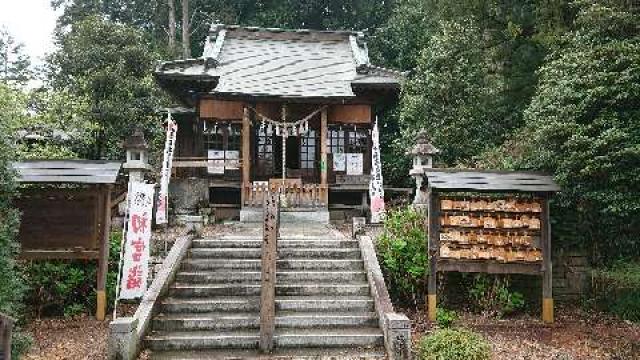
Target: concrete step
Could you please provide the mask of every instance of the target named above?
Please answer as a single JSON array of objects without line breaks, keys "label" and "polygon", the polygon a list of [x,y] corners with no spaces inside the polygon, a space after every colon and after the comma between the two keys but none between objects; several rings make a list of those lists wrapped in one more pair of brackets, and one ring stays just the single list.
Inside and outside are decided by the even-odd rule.
[{"label": "concrete step", "polygon": [[[315,258],[328,259],[326,258],[339,259],[360,259],[361,254],[359,248],[280,248],[278,251],[278,257],[282,259],[287,258],[296,258],[298,259]],[[216,259],[259,259],[261,256],[261,248],[192,248],[190,251],[190,258],[195,259],[203,258]]]},{"label": "concrete step", "polygon": [[[277,261],[277,270],[363,270],[364,268],[362,260],[356,259],[281,259]],[[223,269],[242,270],[255,270],[259,271],[261,268],[261,259],[212,259],[200,258],[198,259],[185,259],[181,265],[182,270],[188,271],[203,270],[210,270],[215,271]]]},{"label": "concrete step", "polygon": [[[259,329],[260,323],[259,314],[255,313],[183,313],[179,314],[160,314],[153,319],[152,327],[156,331],[181,331],[224,330],[238,330]],[[377,325],[377,316],[374,312],[356,313],[348,313],[286,312],[278,312],[276,316],[276,328],[335,328],[362,326],[372,327]]]},{"label": "concrete step", "polygon": [[155,360],[258,360],[311,360],[328,359],[379,360],[386,359],[386,354],[384,348],[380,347],[364,349],[351,347],[347,348],[330,348],[323,347],[319,348],[304,348],[274,349],[273,353],[267,354],[262,353],[258,350],[215,350],[193,351],[153,351],[151,358]]},{"label": "concrete step", "polygon": [[[259,283],[251,284],[204,284],[182,283],[176,283],[170,287],[170,296],[185,298],[186,297],[236,296],[259,295],[261,288]],[[348,284],[276,284],[276,296],[284,295],[287,296],[303,296],[326,295],[346,296],[357,295],[369,295],[369,285],[365,282],[360,283]]]},{"label": "concrete step", "polygon": [[152,326],[155,331],[174,331],[231,330],[238,330],[259,329],[260,323],[258,313],[226,313],[185,313],[159,314],[153,318]]},{"label": "concrete step", "polygon": [[[277,271],[277,281],[281,283],[292,282],[306,282],[310,281],[321,282],[338,282],[343,283],[357,281],[366,281],[366,273],[362,271],[287,271]],[[261,271],[180,271],[176,277],[176,281],[181,282],[204,283],[222,282],[227,283],[250,282],[258,282],[261,278]]]},{"label": "concrete step", "polygon": [[[339,297],[332,296],[328,297],[318,296],[279,296],[276,300],[276,310],[281,311],[320,312],[336,312],[340,311],[345,312],[351,311],[356,312],[369,312],[374,311],[374,301],[368,296],[361,296]],[[259,303],[260,301],[258,296],[232,296],[228,297],[200,298],[167,298],[162,303],[161,311],[165,313],[201,313],[222,311],[237,312],[255,312],[259,311]]]},{"label": "concrete step", "polygon": [[152,350],[189,350],[212,349],[254,349],[258,347],[259,341],[259,329],[247,331],[226,331],[222,332],[212,331],[161,332],[155,331],[145,338],[145,345]]},{"label": "concrete step", "polygon": [[[298,247],[303,248],[354,248],[358,246],[358,242],[354,240],[313,238],[306,239],[278,239],[278,248],[294,248]],[[192,248],[261,248],[262,243],[262,239],[241,239],[233,240],[211,239],[199,239],[193,241]]]},{"label": "concrete step", "polygon": [[362,326],[367,327],[375,327],[378,322],[376,313],[372,312],[356,313],[346,313],[340,312],[336,313],[330,312],[318,312],[282,311],[276,314],[276,329],[297,328],[331,328],[356,327]]},{"label": "concrete step", "polygon": [[277,330],[274,339],[276,348],[294,348],[317,347],[326,347],[330,348],[341,347],[369,347],[373,348],[383,345],[383,335],[381,330],[375,327],[368,328],[358,327],[352,328],[328,329],[293,329]]}]

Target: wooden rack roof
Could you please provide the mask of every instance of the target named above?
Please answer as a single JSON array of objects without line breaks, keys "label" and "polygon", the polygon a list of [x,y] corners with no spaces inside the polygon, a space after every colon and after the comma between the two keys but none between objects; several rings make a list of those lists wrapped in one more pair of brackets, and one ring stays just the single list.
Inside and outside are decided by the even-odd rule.
[{"label": "wooden rack roof", "polygon": [[529,172],[515,172],[487,171],[463,169],[424,169],[424,175],[427,179],[428,186],[433,189],[443,191],[459,191],[500,192],[535,192],[540,193],[557,192],[561,188],[556,184],[551,176],[539,173]]},{"label": "wooden rack roof", "polygon": [[79,160],[33,160],[13,163],[13,166],[16,170],[18,174],[18,181],[22,183],[65,183],[88,184],[114,184],[121,169],[122,163],[117,161]]}]

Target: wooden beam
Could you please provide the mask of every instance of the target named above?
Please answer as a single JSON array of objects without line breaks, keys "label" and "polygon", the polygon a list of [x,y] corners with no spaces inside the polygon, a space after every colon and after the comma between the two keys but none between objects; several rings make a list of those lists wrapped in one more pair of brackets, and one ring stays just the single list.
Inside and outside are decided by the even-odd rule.
[{"label": "wooden beam", "polygon": [[549,200],[548,195],[545,194],[543,199],[541,219],[541,237],[542,247],[543,269],[543,300],[542,319],[544,323],[550,324],[554,322],[554,310],[552,288],[552,271],[551,248],[551,234],[550,217]]},{"label": "wooden beam", "polygon": [[30,260],[42,260],[67,259],[71,260],[78,259],[84,260],[99,259],[99,251],[93,250],[78,249],[48,250],[43,249],[43,250],[34,249],[32,250],[23,250],[20,252],[19,259]]},{"label": "wooden beam", "polygon": [[244,204],[245,196],[246,196],[245,191],[246,186],[250,183],[251,165],[250,161],[251,157],[251,148],[250,144],[251,134],[251,129],[249,108],[245,104],[243,111],[242,134],[242,179],[243,187],[241,193],[241,204]]},{"label": "wooden beam", "polygon": [[97,320],[102,321],[105,319],[106,313],[106,283],[108,270],[110,238],[111,214],[111,186],[105,186],[103,192],[100,202],[102,206],[102,212],[103,217],[100,225],[100,233],[101,237],[100,242],[98,264],[97,287],[97,301],[96,316]]},{"label": "wooden beam", "polygon": [[[328,166],[327,153],[328,123],[328,110],[325,106],[321,112],[320,142],[320,153],[321,157],[320,161],[320,165],[321,185],[326,187],[328,182],[327,177]],[[324,196],[323,202],[328,205],[328,191],[325,191]]]},{"label": "wooden beam", "polygon": [[439,255],[439,228],[440,224],[439,213],[439,195],[431,189],[429,189],[428,196],[428,244],[429,266],[428,284],[427,307],[428,316],[430,321],[435,322],[436,318],[437,296],[436,297],[437,287],[437,266]]}]

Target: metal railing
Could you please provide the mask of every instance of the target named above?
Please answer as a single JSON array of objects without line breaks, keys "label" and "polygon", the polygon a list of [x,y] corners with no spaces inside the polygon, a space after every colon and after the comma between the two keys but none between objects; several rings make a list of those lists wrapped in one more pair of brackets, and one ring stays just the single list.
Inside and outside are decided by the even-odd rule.
[{"label": "metal railing", "polygon": [[260,312],[260,349],[264,352],[270,352],[273,348],[274,343],[275,321],[275,300],[276,278],[277,243],[279,238],[280,218],[280,193],[276,191],[267,193],[265,197],[263,209],[263,236],[261,260],[261,289]]}]

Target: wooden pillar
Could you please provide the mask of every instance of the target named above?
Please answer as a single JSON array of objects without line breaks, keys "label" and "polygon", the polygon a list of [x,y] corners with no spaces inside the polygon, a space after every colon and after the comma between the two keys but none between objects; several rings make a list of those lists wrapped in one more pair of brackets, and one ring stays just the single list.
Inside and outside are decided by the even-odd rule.
[{"label": "wooden pillar", "polygon": [[97,287],[97,299],[96,316],[97,320],[102,321],[105,319],[107,302],[106,295],[106,284],[108,269],[110,238],[111,216],[111,185],[103,186],[100,196],[101,201],[99,202],[102,209],[101,213],[103,216],[101,223],[99,254],[98,264]]},{"label": "wooden pillar", "polygon": [[327,173],[328,169],[327,150],[328,128],[328,108],[324,107],[321,112],[320,144],[320,153],[321,157],[320,164],[321,187],[323,192],[322,194],[323,198],[323,202],[328,208],[328,188]]},{"label": "wooden pillar", "polygon": [[251,170],[251,149],[250,145],[251,135],[251,127],[249,109],[246,105],[243,112],[242,131],[242,187],[241,192],[242,202],[241,206],[244,207],[246,196],[246,192],[251,180],[250,178]]},{"label": "wooden pillar", "polygon": [[428,319],[433,322],[436,320],[436,310],[437,298],[436,294],[437,290],[437,263],[439,255],[439,228],[440,224],[439,211],[439,195],[431,189],[429,189],[427,197],[428,205],[427,209],[428,213],[428,244],[429,266],[427,302]]},{"label": "wooden pillar", "polygon": [[549,324],[554,323],[554,306],[552,290],[552,269],[551,246],[551,236],[550,215],[548,195],[545,194],[543,198],[541,218],[542,226],[541,236],[543,264],[543,289],[542,312],[542,319],[544,323]]},{"label": "wooden pillar", "polygon": [[277,245],[279,229],[279,192],[269,192],[265,198],[263,225],[263,236],[261,262],[261,289],[260,312],[260,349],[264,352],[272,352],[274,344],[275,322],[275,298],[276,276]]}]

